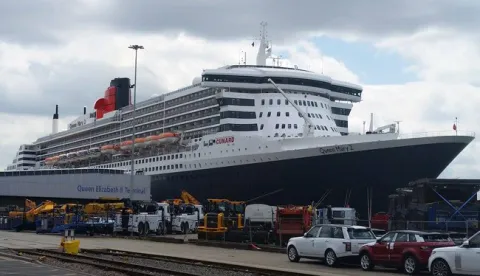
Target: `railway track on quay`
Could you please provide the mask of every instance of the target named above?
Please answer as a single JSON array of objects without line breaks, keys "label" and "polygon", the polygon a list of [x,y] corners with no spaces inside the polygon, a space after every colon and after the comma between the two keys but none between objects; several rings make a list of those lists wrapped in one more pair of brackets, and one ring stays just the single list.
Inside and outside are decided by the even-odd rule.
[{"label": "railway track on quay", "polygon": [[63,253],[55,250],[41,249],[30,249],[26,250],[15,250],[24,254],[38,256],[38,258],[49,258],[66,263],[72,263],[94,267],[99,270],[104,271],[116,272],[121,275],[138,276],[170,275],[175,276],[227,276],[231,275],[246,276],[311,276],[311,274],[293,271],[288,271],[255,267],[211,261],[200,261],[187,258],[150,254],[128,251],[104,249],[82,249],[80,254],[74,255]]}]

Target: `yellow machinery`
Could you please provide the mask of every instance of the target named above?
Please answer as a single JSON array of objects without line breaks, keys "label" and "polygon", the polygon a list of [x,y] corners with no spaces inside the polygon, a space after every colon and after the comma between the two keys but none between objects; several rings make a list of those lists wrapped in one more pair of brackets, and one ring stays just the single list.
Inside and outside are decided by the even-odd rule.
[{"label": "yellow machinery", "polygon": [[[39,206],[29,210],[30,211],[24,212],[13,211],[9,213],[9,217],[11,218],[20,217],[25,215],[25,217],[26,221],[30,222],[34,222],[36,216],[43,213],[50,212],[54,209],[55,204],[51,201],[47,200],[47,201],[42,202]],[[29,203],[30,206],[36,206],[34,205]]]},{"label": "yellow machinery", "polygon": [[184,190],[182,190],[181,194],[181,198],[185,203],[186,204],[201,205],[201,203],[194,197],[191,194]]},{"label": "yellow machinery", "polygon": [[25,213],[36,208],[36,203],[28,199],[26,199],[24,205],[24,211],[10,211],[8,214],[10,218],[19,217],[23,217]]},{"label": "yellow machinery", "polygon": [[97,215],[105,215],[119,212],[123,209],[127,208],[126,204],[123,202],[101,203],[98,203],[94,202],[93,203],[89,203],[84,206],[84,210],[85,214],[90,215],[96,214]]},{"label": "yellow machinery", "polygon": [[230,230],[242,230],[244,227],[243,222],[245,202],[231,201],[227,199],[207,199],[207,203],[205,206],[205,215],[203,220],[198,227],[198,239],[224,239],[226,234]]},{"label": "yellow machinery", "polygon": [[55,206],[55,207],[53,211],[53,216],[64,216],[64,224],[68,224],[71,223],[71,220],[73,216],[80,215],[83,213],[84,206],[80,204],[72,203],[62,204],[64,205]]}]

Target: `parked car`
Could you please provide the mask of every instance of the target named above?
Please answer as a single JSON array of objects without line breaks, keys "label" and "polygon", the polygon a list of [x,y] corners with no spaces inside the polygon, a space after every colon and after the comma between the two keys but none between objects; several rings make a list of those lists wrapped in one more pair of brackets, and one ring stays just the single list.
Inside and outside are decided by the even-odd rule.
[{"label": "parked car", "polygon": [[373,233],[374,233],[377,238],[380,238],[387,233],[387,231],[382,229],[377,229],[373,228],[371,229]]},{"label": "parked car", "polygon": [[287,245],[287,254],[290,261],[297,262],[302,258],[317,259],[324,259],[327,266],[335,266],[340,259],[358,257],[358,253],[361,246],[368,243],[376,241],[376,238],[372,231],[368,228],[360,226],[326,224],[313,226],[304,236],[300,237],[291,238]]},{"label": "parked car", "polygon": [[448,234],[451,239],[453,240],[456,245],[460,245],[463,244],[464,241],[467,240],[466,236],[468,235],[465,233],[453,232],[449,232]]},{"label": "parked car", "polygon": [[458,275],[480,275],[480,232],[478,232],[469,239],[465,241],[459,246],[438,248],[433,250],[428,262],[428,268],[432,275],[437,276],[449,276],[453,274]]},{"label": "parked car", "polygon": [[404,230],[406,231],[393,231],[388,233],[377,241],[364,245],[360,250],[360,264],[363,270],[372,270],[377,265],[387,267],[395,267],[409,274],[414,274],[423,269],[427,269],[428,259],[433,249],[439,247],[453,246],[454,243],[447,234],[441,233],[414,231]]}]

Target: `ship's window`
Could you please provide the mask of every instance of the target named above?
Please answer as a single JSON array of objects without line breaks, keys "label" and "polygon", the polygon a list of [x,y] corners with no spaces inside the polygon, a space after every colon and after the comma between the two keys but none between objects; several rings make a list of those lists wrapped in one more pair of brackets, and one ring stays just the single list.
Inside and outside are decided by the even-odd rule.
[{"label": "ship's window", "polygon": [[285,105],[288,105],[289,103],[287,99],[285,99]]},{"label": "ship's window", "polygon": [[259,118],[261,118],[263,114],[263,112],[260,112],[259,114]]},{"label": "ship's window", "polygon": [[156,165],[156,171],[160,170],[159,169],[158,165],[157,167]]},{"label": "ship's window", "polygon": [[297,100],[294,100],[294,104],[297,105],[298,104]]},{"label": "ship's window", "polygon": [[307,105],[310,106],[311,106],[311,102],[309,101],[307,101]]},{"label": "ship's window", "polygon": [[282,129],[285,129],[285,124],[282,124]]},{"label": "ship's window", "polygon": [[279,128],[279,124],[276,124],[275,127],[275,129],[278,129]]},{"label": "ship's window", "polygon": [[183,158],[183,154],[181,154],[180,153],[179,158]]},{"label": "ship's window", "polygon": [[175,164],[175,168],[178,169],[178,164]]},{"label": "ship's window", "polygon": [[281,113],[282,112],[277,112],[277,117],[280,117]]},{"label": "ship's window", "polygon": [[291,124],[288,124],[288,129],[291,129]]},{"label": "ship's window", "polygon": [[294,129],[297,129],[297,124],[294,124]]},{"label": "ship's window", "polygon": [[299,106],[303,106],[301,99],[299,102]]},{"label": "ship's window", "polygon": [[274,137],[278,137],[280,135],[277,133],[275,133]]},{"label": "ship's window", "polygon": [[273,103],[273,99],[269,99],[269,105],[272,105]]},{"label": "ship's window", "polygon": [[280,105],[281,104],[281,100],[279,99],[277,99],[277,105]]},{"label": "ship's window", "polygon": [[286,112],[286,116],[289,117],[289,112]]},{"label": "ship's window", "polygon": [[311,114],[309,113],[306,115],[310,118],[311,118]]},{"label": "ship's window", "polygon": [[267,115],[267,117],[270,117],[271,116],[271,112],[268,112]]},{"label": "ship's window", "polygon": [[261,105],[265,105],[265,99],[262,99],[261,101]]},{"label": "ship's window", "polygon": [[306,101],[304,100],[302,101],[304,106],[307,106]]},{"label": "ship's window", "polygon": [[163,167],[163,170],[167,169],[166,168],[165,164]]},{"label": "ship's window", "polygon": [[[172,156],[168,155],[167,158],[167,160],[170,160],[170,157]],[[195,155],[195,154],[194,153],[194,155]]]},{"label": "ship's window", "polygon": [[320,118],[323,119],[323,118],[319,113]]},{"label": "ship's window", "polygon": [[183,168],[183,164],[179,164],[180,168]]},{"label": "ship's window", "polygon": [[262,124],[261,123],[260,130],[263,130],[264,126],[264,124]]},{"label": "ship's window", "polygon": [[175,154],[175,159],[178,159],[178,154]]},{"label": "ship's window", "polygon": [[322,104],[321,102],[321,107],[324,108],[323,102]]},{"label": "ship's window", "polygon": [[314,102],[314,106],[317,107],[318,107],[318,106],[317,102]]}]

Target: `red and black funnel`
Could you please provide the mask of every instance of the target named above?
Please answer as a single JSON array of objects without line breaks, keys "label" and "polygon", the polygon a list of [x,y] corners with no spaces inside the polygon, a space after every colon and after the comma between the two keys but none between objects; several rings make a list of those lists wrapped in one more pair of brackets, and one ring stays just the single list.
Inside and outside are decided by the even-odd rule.
[{"label": "red and black funnel", "polygon": [[130,90],[130,78],[116,78],[110,81],[110,85],[105,92],[104,97],[97,100],[94,105],[94,109],[96,110],[96,118],[98,119],[103,118],[104,114],[120,109],[126,106],[130,105],[131,101]]}]

